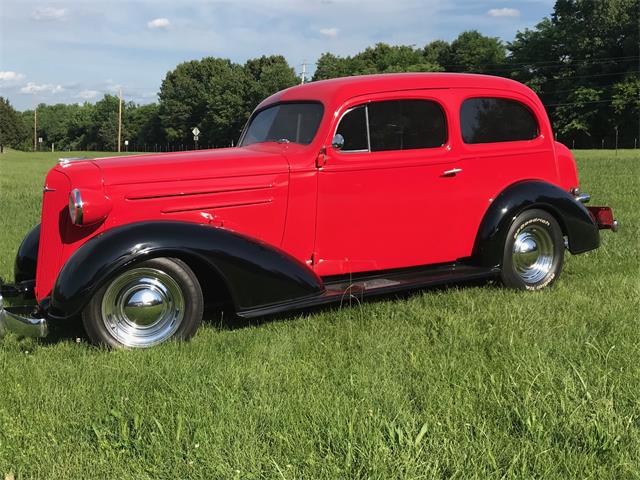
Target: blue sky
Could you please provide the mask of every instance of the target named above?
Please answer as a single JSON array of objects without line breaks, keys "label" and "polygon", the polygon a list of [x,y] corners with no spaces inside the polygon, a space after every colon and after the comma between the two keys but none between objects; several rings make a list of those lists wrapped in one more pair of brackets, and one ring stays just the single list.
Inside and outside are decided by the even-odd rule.
[{"label": "blue sky", "polygon": [[112,93],[122,88],[125,99],[143,103],[155,102],[159,85],[167,72],[181,62],[206,56],[222,56],[240,62],[265,54],[283,54],[299,72],[304,61],[309,63],[309,72],[320,54],[329,51],[339,55],[352,54],[378,42],[421,46],[435,39],[453,40],[462,30],[476,29],[484,34],[510,41],[517,31],[533,26],[552,11],[554,0],[236,0],[134,0],[130,1],[74,0],[0,0],[0,95],[7,97],[18,110],[30,108],[37,103],[72,103],[97,100],[105,93]]}]

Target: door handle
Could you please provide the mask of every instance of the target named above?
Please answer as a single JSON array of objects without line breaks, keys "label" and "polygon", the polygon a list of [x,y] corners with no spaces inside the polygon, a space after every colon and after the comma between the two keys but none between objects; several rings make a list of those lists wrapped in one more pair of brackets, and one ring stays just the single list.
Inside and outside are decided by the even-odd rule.
[{"label": "door handle", "polygon": [[442,176],[445,177],[451,176],[455,176],[458,173],[462,172],[462,169],[460,168],[454,168],[443,172]]}]

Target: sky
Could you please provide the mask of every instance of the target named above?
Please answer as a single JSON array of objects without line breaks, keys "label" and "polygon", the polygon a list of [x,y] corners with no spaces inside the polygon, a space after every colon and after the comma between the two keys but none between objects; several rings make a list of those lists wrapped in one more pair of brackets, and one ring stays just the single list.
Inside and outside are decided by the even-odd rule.
[{"label": "sky", "polygon": [[486,35],[511,41],[518,30],[533,27],[552,12],[554,0],[187,0],[58,0],[0,0],[0,96],[7,97],[17,110],[29,109],[38,104],[96,102],[106,93],[116,93],[121,87],[125,100],[140,103],[156,102],[159,87],[167,72],[182,62],[209,56],[224,57],[240,63],[260,55],[283,54],[298,74],[306,61],[308,73],[313,73],[315,62],[322,53],[329,52],[339,55],[352,55],[378,42],[422,46],[436,39],[451,41],[463,30],[475,29]]}]

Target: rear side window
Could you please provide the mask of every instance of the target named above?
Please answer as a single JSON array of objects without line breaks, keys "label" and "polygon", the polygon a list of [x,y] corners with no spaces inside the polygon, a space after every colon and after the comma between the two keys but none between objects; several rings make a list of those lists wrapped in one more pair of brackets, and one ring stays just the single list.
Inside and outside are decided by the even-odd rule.
[{"label": "rear side window", "polygon": [[536,118],[529,108],[517,101],[508,99],[484,97],[485,98],[472,98],[464,101],[461,108],[460,117],[463,141],[468,144],[472,144],[529,140],[536,138],[539,134],[539,128]]},{"label": "rear side window", "polygon": [[421,100],[393,100],[389,101],[374,102],[352,109],[344,115],[335,133],[344,136],[343,152],[356,151],[381,151],[419,149],[440,147],[447,142],[447,127],[445,114],[439,104],[433,101]]}]

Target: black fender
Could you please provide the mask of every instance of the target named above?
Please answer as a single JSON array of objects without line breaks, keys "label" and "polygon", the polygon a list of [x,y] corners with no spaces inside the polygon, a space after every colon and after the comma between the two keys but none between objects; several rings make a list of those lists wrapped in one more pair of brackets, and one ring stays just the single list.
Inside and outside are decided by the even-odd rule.
[{"label": "black fender", "polygon": [[40,224],[38,224],[26,235],[19,247],[16,256],[14,270],[14,278],[16,284],[25,281],[36,280],[37,261],[40,237]]},{"label": "black fender", "polygon": [[599,231],[597,227],[585,206],[581,203],[571,194],[552,184],[540,181],[523,181],[512,185],[503,190],[493,201],[485,214],[477,234],[472,257],[474,262],[484,266],[497,267],[502,263],[503,249],[507,233],[515,217],[526,209],[536,208],[547,211],[555,217],[568,239],[568,248],[573,255],[598,248],[600,242]]},{"label": "black fender", "polygon": [[66,318],[79,314],[96,291],[125,268],[154,257],[178,257],[190,264],[217,274],[227,287],[235,308],[238,312],[320,294],[324,291],[322,281],[308,266],[275,247],[237,233],[207,225],[175,221],[147,221],[113,228],[89,240],[76,251],[63,266],[54,286],[49,305],[49,315],[58,318]]}]

